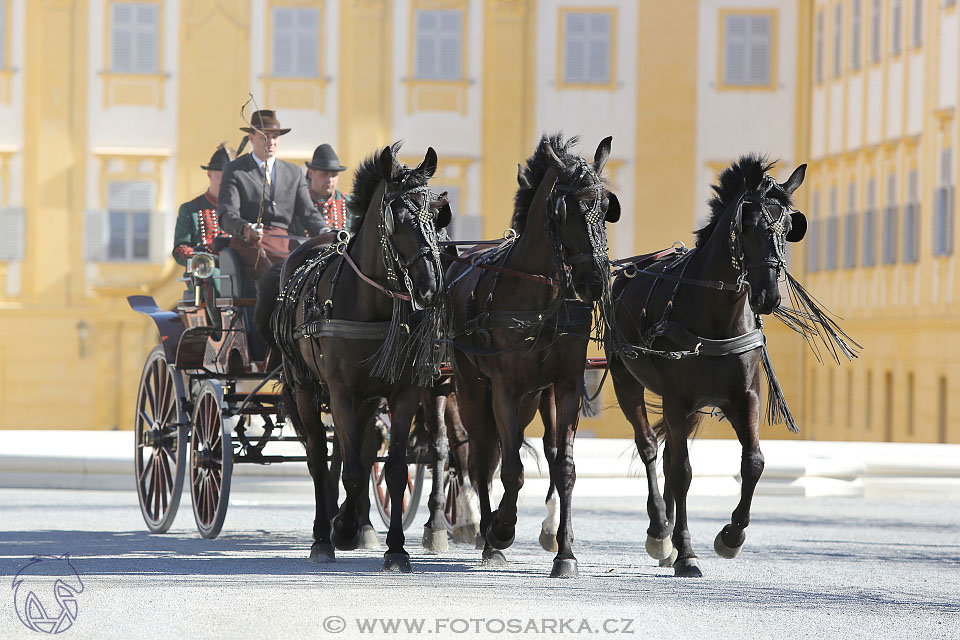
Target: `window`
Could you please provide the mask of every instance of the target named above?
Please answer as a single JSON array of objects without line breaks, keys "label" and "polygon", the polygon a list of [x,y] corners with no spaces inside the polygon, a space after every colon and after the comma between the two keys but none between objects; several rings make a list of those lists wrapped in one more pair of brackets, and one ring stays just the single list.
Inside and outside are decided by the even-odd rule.
[{"label": "window", "polygon": [[903,244],[902,248],[903,262],[908,263],[917,263],[919,256],[919,216],[920,210],[918,169],[913,169],[908,172],[907,189],[907,196],[904,209],[903,232],[902,236]]},{"label": "window", "polygon": [[884,437],[887,442],[893,442],[893,420],[894,416],[893,403],[894,397],[893,374],[890,370],[884,373]]},{"label": "window", "polygon": [[911,43],[914,48],[922,46],[923,36],[923,10],[924,0],[913,0],[912,19]]},{"label": "window", "polygon": [[881,25],[881,0],[872,0],[871,13],[871,41],[870,39],[871,62],[878,63],[881,58],[880,33]]},{"label": "window", "polygon": [[842,4],[835,4],[833,27],[833,73],[834,77],[839,77],[842,72],[842,28],[843,8]]},{"label": "window", "polygon": [[832,187],[830,191],[830,210],[826,228],[825,243],[825,255],[824,268],[828,271],[837,269],[838,260],[838,242],[839,228],[838,205],[838,191],[837,187]]},{"label": "window", "polygon": [[6,3],[4,0],[0,0],[0,69],[6,68],[6,45],[7,41],[6,32]]},{"label": "window", "polygon": [[851,12],[851,55],[850,59],[851,69],[856,70],[860,68],[861,64],[861,4],[860,0],[854,0]]},{"label": "window", "polygon": [[121,73],[153,74],[158,72],[158,47],[159,9],[157,4],[149,3],[112,3],[111,8],[111,71]]},{"label": "window", "polygon": [[612,55],[611,51],[613,14],[609,13],[571,11],[563,13],[563,82],[567,84],[589,84],[606,85],[612,82],[611,66]]},{"label": "window", "polygon": [[907,400],[906,404],[907,420],[907,434],[911,436],[915,434],[915,384],[913,372],[909,372],[907,378]]},{"label": "window", "polygon": [[773,14],[732,14],[725,17],[723,84],[733,86],[771,86],[771,64],[773,29]]},{"label": "window", "polygon": [[282,77],[315,77],[319,75],[319,56],[318,37],[320,14],[317,8],[304,8],[274,7],[272,11],[272,44],[271,71],[273,76]]},{"label": "window", "polygon": [[867,207],[864,213],[862,232],[862,239],[861,266],[874,266],[876,262],[875,248],[877,227],[876,222],[876,179],[872,178],[868,181],[867,192]]},{"label": "window", "polygon": [[947,421],[948,417],[947,394],[947,380],[945,376],[939,376],[937,387],[938,389],[937,418],[939,441],[941,443],[947,443]]},{"label": "window", "polygon": [[149,259],[150,237],[150,213],[153,201],[153,186],[151,182],[129,181],[111,181],[108,185],[108,238],[106,260],[145,260]]},{"label": "window", "polygon": [[887,184],[887,199],[886,206],[884,210],[883,229],[883,264],[887,265],[895,264],[897,260],[898,238],[899,207],[897,206],[896,181],[896,173],[888,175]]},{"label": "window", "polygon": [[824,27],[824,11],[819,11],[816,16],[814,52],[815,50],[815,60],[814,64],[815,70],[815,78],[817,82],[822,82],[824,78],[823,69],[823,49]]},{"label": "window", "polygon": [[808,272],[816,272],[820,270],[820,232],[821,226],[820,213],[820,192],[814,192],[811,202],[811,212],[809,230],[809,238],[807,242],[807,268]]},{"label": "window", "polygon": [[415,73],[417,79],[436,80],[458,80],[462,78],[462,50],[463,12],[459,10],[416,10],[415,15],[416,34]]},{"label": "window", "polygon": [[13,261],[23,259],[24,245],[24,209],[17,207],[0,207],[0,261]]},{"label": "window", "polygon": [[954,226],[954,190],[952,172],[952,149],[948,148],[941,151],[940,174],[940,186],[935,190],[934,199],[933,254],[937,256],[944,256],[952,254]]},{"label": "window", "polygon": [[903,0],[892,0],[891,33],[891,54],[895,56],[902,52],[902,28],[903,6]]},{"label": "window", "polygon": [[867,431],[870,431],[872,427],[873,404],[872,371],[867,371],[866,375],[865,420],[865,427]]},{"label": "window", "polygon": [[856,190],[856,182],[851,182],[848,187],[847,208],[844,224],[844,257],[843,264],[844,268],[856,268],[857,236]]}]

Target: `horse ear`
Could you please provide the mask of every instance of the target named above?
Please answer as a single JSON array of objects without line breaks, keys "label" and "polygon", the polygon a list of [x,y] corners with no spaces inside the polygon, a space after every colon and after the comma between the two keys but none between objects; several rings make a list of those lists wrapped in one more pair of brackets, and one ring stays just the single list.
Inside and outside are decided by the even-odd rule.
[{"label": "horse ear", "polygon": [[605,217],[605,221],[611,223],[617,222],[621,216],[621,206],[616,195],[608,191],[608,208]]},{"label": "horse ear", "polygon": [[541,145],[544,149],[550,163],[559,170],[563,168],[563,164],[552,147],[548,139],[545,136],[542,140]]},{"label": "horse ear", "polygon": [[802,164],[798,166],[785,183],[780,186],[786,194],[792,194],[802,183],[805,176],[806,164]]},{"label": "horse ear", "polygon": [[394,162],[393,151],[390,146],[386,146],[381,152],[378,157],[377,165],[380,173],[384,180],[388,182],[393,180],[395,166]]},{"label": "horse ear", "polygon": [[601,173],[610,155],[612,142],[612,136],[608,136],[600,142],[595,153],[594,164],[594,170],[597,175]]},{"label": "horse ear", "polygon": [[428,147],[428,149],[423,160],[417,168],[417,172],[423,172],[428,178],[433,176],[436,172],[438,161],[437,154],[433,147]]},{"label": "horse ear", "polygon": [[761,162],[756,162],[752,164],[745,177],[745,186],[747,192],[751,192],[756,191],[759,187],[764,175],[763,166]]},{"label": "horse ear", "polygon": [[805,215],[800,211],[791,212],[791,230],[786,236],[786,240],[790,242],[798,242],[804,238],[808,225]]}]

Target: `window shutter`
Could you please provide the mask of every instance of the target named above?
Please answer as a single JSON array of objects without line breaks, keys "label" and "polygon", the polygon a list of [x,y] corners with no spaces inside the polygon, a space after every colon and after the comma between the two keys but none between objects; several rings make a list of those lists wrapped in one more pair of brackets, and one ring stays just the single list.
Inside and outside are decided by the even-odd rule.
[{"label": "window shutter", "polygon": [[914,0],[913,5],[912,16],[913,20],[912,25],[912,46],[917,47],[921,46],[923,41],[923,10],[924,0]]},{"label": "window shutter", "polygon": [[725,34],[726,49],[725,54],[725,84],[732,85],[740,85],[745,83],[746,77],[744,72],[747,56],[747,16],[731,15],[726,17]]},{"label": "window shutter", "polygon": [[272,71],[274,76],[284,77],[294,75],[294,53],[295,27],[293,10],[288,8],[273,8],[272,35],[273,42],[272,53]]},{"label": "window shutter", "polygon": [[749,84],[762,86],[770,84],[770,68],[772,28],[772,22],[770,16],[753,16],[750,21],[751,32],[750,37],[751,43],[749,65]]},{"label": "window shutter", "polygon": [[611,18],[609,14],[591,14],[588,21],[589,31],[589,59],[588,82],[604,84],[610,82],[611,50]]},{"label": "window shutter", "polygon": [[582,13],[568,13],[565,17],[565,35],[564,78],[566,82],[573,83],[585,82],[587,78],[586,68],[587,64],[587,24],[586,15]]},{"label": "window shutter", "polygon": [[7,65],[5,54],[6,50],[6,42],[7,38],[6,33],[6,4],[4,0],[0,0],[0,68],[5,68]]},{"label": "window shutter", "polygon": [[108,186],[108,208],[112,210],[149,212],[153,209],[154,197],[154,186],[152,182],[146,181],[109,181]]},{"label": "window shutter", "polygon": [[944,226],[945,232],[945,254],[949,255],[953,253],[954,240],[954,206],[955,202],[954,197],[955,193],[953,184],[945,188],[946,193],[945,200],[945,222]]},{"label": "window shutter", "polygon": [[445,80],[456,80],[462,77],[462,64],[461,60],[462,40],[462,13],[458,11],[444,11],[440,13],[438,37],[439,63],[439,78]]},{"label": "window shutter", "polygon": [[0,261],[14,261],[23,259],[24,249],[24,209],[17,207],[0,208]]},{"label": "window shutter", "polygon": [[134,68],[134,6],[129,4],[114,3],[112,7],[111,40],[112,53],[111,58],[111,70],[117,72],[131,72]]},{"label": "window shutter", "polygon": [[156,73],[158,69],[157,55],[158,39],[158,6],[154,4],[140,4],[135,6],[137,19],[135,45],[135,63],[133,71],[137,73]]},{"label": "window shutter", "polygon": [[869,209],[864,212],[861,264],[863,266],[873,266],[875,263],[875,210]]},{"label": "window shutter", "polygon": [[883,231],[883,263],[887,265],[896,263],[897,257],[897,228],[898,208],[895,204],[885,208],[884,214]]},{"label": "window shutter", "polygon": [[827,221],[826,244],[825,269],[829,271],[837,268],[837,247],[838,226],[838,216],[830,216]]},{"label": "window shutter", "polygon": [[854,268],[856,264],[857,230],[857,214],[851,210],[847,215],[845,220],[844,237],[844,268]]},{"label": "window shutter", "polygon": [[881,0],[873,0],[871,12],[871,62],[880,62],[880,38],[881,16]]},{"label": "window shutter", "polygon": [[106,259],[106,249],[108,242],[108,229],[106,217],[106,212],[102,210],[86,210],[84,217],[84,256],[87,261],[102,261]]},{"label": "window shutter", "polygon": [[416,77],[424,79],[431,79],[437,76],[436,66],[439,55],[437,48],[435,35],[438,29],[438,21],[437,12],[418,10],[416,24]]},{"label": "window shutter", "polygon": [[892,54],[897,55],[901,53],[902,49],[902,26],[903,4],[902,0],[893,0],[892,14],[891,21],[891,40]]},{"label": "window shutter", "polygon": [[813,219],[810,224],[810,234],[809,243],[807,246],[807,257],[808,263],[807,267],[809,272],[814,272],[819,271],[820,223],[820,219]]},{"label": "window shutter", "polygon": [[824,31],[824,15],[823,11],[819,11],[816,16],[815,35],[815,52],[814,50],[815,60],[814,64],[815,72],[815,78],[817,82],[823,82],[823,53]]},{"label": "window shutter", "polygon": [[294,74],[299,77],[316,77],[318,73],[318,31],[319,13],[317,9],[295,9],[297,17],[296,58]]},{"label": "window shutter", "polygon": [[833,25],[833,75],[836,77],[840,76],[842,71],[842,26],[843,8],[841,4],[836,4]]}]

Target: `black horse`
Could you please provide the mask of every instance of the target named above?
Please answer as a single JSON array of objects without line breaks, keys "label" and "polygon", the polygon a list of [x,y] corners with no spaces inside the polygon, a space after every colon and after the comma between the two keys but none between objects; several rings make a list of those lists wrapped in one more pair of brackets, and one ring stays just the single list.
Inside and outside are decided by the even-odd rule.
[{"label": "black horse", "polygon": [[[536,412],[542,391],[553,387],[557,425],[556,454],[551,466],[560,498],[559,548],[551,576],[572,577],[578,574],[572,547],[571,500],[575,477],[572,447],[579,416],[587,344],[590,338],[593,302],[609,298],[609,275],[605,223],[619,219],[619,203],[600,178],[610,152],[611,137],[600,142],[592,164],[569,151],[577,138],[564,142],[560,134],[542,139],[535,152],[520,169],[512,227],[517,231],[516,241],[489,253],[472,253],[473,260],[486,266],[455,264],[448,271],[452,310],[451,331],[455,348],[453,361],[461,415],[469,436],[470,475],[481,500],[481,532],[485,535],[484,562],[495,565],[506,562],[501,551],[514,542],[518,494],[524,481],[520,452],[524,430]],[[504,493],[497,512],[491,512],[489,491],[492,475],[500,456]]]},{"label": "black horse", "polygon": [[[646,547],[652,557],[665,560],[676,550],[675,575],[699,578],[702,573],[688,533],[686,499],[692,475],[686,442],[701,419],[700,409],[715,405],[731,423],[742,446],[742,494],[731,520],[715,538],[715,551],[727,559],[737,556],[745,539],[753,493],[765,465],[757,437],[761,411],[761,364],[769,377],[768,417],[796,429],[770,365],[762,332],[761,316],[778,310],[781,298],[778,282],[785,269],[785,242],[801,241],[807,227],[803,214],[792,209],[791,195],[803,181],[806,165],[800,165],[782,185],[765,173],[774,165],[750,154],[721,173],[710,204],[712,214],[708,223],[696,233],[696,248],[629,265],[615,279],[613,289],[616,332],[607,336],[607,355],[619,405],[634,428],[636,446],[647,470],[649,526]],[[648,420],[644,398],[645,388],[662,397],[662,420],[653,428]],[[663,498],[659,491],[656,472],[658,433],[665,437]]]},{"label": "black horse", "polygon": [[[385,471],[388,489],[393,496],[402,495],[407,482],[406,449],[411,422],[419,404],[420,388],[429,384],[439,367],[443,313],[433,306],[444,281],[439,259],[438,230],[450,223],[451,212],[446,199],[431,192],[426,184],[437,168],[437,155],[431,147],[420,165],[412,169],[396,162],[399,142],[367,158],[355,173],[351,211],[354,216],[350,240],[335,245],[335,250],[303,246],[290,255],[280,277],[282,289],[276,302],[277,283],[261,285],[257,314],[262,333],[273,336],[283,355],[284,398],[291,419],[307,450],[308,464],[315,485],[316,513],[311,560],[333,561],[336,549],[354,550],[359,544],[371,460],[362,459],[364,439],[384,397],[391,412],[390,443]],[[331,525],[335,505],[327,504],[328,486],[326,429],[320,420],[319,401],[327,390],[342,458],[342,482],[347,495]],[[401,508],[392,510],[383,570],[410,572],[409,556],[405,550]],[[265,318],[272,318],[270,331],[264,327]]]}]

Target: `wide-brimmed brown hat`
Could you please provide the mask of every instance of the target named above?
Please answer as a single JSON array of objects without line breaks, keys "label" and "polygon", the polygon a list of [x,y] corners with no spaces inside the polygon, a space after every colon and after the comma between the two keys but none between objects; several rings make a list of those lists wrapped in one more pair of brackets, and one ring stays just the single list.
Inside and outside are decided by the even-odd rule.
[{"label": "wide-brimmed brown hat", "polygon": [[321,144],[315,150],[311,161],[304,163],[308,169],[334,172],[341,172],[347,169],[345,166],[341,165],[338,157],[331,145],[327,144]]},{"label": "wide-brimmed brown hat", "polygon": [[209,171],[222,171],[226,164],[232,161],[236,158],[236,152],[231,148],[226,145],[226,141],[220,143],[216,150],[211,157],[208,165],[201,165],[201,169]]},{"label": "wide-brimmed brown hat", "polygon": [[274,110],[259,110],[252,114],[250,122],[251,127],[241,127],[241,130],[249,134],[254,134],[260,132],[274,132],[281,136],[287,133],[292,129],[282,127],[277,119]]}]

